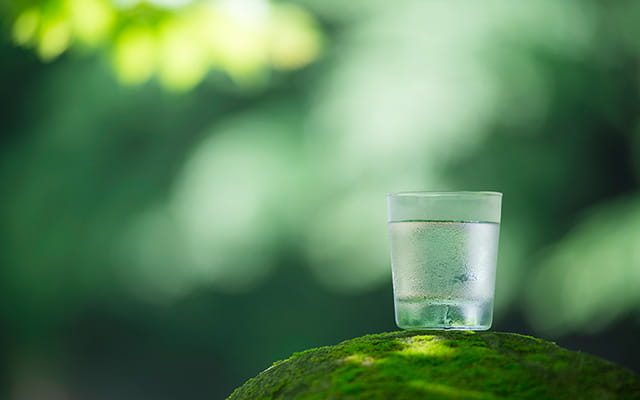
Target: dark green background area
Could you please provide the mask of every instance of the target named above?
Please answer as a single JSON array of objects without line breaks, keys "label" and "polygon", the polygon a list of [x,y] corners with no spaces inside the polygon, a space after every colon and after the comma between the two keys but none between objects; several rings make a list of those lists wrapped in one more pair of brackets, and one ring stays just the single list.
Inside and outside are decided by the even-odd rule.
[{"label": "dark green background area", "polygon": [[[395,330],[391,278],[385,234],[385,192],[400,190],[496,190],[504,193],[494,330],[544,337],[572,350],[582,350],[640,372],[640,210],[640,24],[640,8],[631,1],[566,3],[566,22],[555,25],[533,17],[525,24],[512,23],[532,10],[515,6],[471,10],[459,3],[435,10],[408,0],[392,5],[343,5],[309,0],[296,2],[316,18],[326,37],[326,50],[316,62],[295,71],[271,71],[265,84],[242,88],[218,70],[189,92],[174,93],[153,80],[136,86],[119,84],[109,63],[108,48],[91,51],[72,49],[48,64],[11,42],[11,18],[3,18],[0,38],[0,398],[53,399],[219,399],[275,361],[305,349],[332,344],[361,335]],[[263,197],[244,229],[224,237],[245,200],[217,202],[246,189]],[[179,229],[180,218],[200,215],[210,225],[212,212],[229,226],[199,234]],[[186,180],[196,159],[204,162],[204,192],[188,192]],[[466,50],[453,33],[482,38],[483,24],[507,27]],[[443,104],[453,104],[444,116],[427,113]],[[141,236],[128,236],[139,222],[146,229]],[[580,13],[588,14],[588,29],[576,22]],[[424,25],[402,21],[412,15],[425,20]],[[186,214],[176,205],[201,204]],[[558,11],[546,1],[540,10]],[[546,35],[564,24],[568,30]],[[210,264],[193,261],[202,254]],[[462,63],[478,59],[468,70]],[[443,39],[428,36],[443,31]]]}]

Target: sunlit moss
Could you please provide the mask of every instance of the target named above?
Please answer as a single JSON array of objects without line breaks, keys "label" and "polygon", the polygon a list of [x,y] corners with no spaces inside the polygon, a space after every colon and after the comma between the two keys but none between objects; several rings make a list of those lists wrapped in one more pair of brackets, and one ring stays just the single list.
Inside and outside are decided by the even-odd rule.
[{"label": "sunlit moss", "polygon": [[441,331],[434,335],[423,336],[421,332],[415,331],[366,336],[346,341],[334,346],[298,353],[287,360],[274,365],[233,392],[228,400],[289,399],[348,399],[352,400],[399,399],[407,400],[431,398],[438,399],[501,399],[602,398],[619,399],[634,398],[640,395],[640,377],[625,369],[592,356],[566,350],[546,341],[514,334],[487,332],[482,333]]},{"label": "sunlit moss", "polygon": [[459,351],[452,347],[446,343],[443,343],[432,339],[430,342],[423,346],[409,346],[402,350],[398,351],[398,354],[402,355],[413,356],[417,356],[421,355],[435,357],[445,358],[449,358],[455,355]]}]

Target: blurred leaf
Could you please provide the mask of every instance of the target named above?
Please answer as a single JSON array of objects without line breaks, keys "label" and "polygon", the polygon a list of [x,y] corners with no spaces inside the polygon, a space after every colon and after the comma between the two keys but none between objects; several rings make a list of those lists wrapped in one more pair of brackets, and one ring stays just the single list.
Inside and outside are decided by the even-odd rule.
[{"label": "blurred leaf", "polygon": [[159,78],[168,88],[180,91],[190,89],[202,80],[211,66],[211,58],[199,43],[199,37],[201,33],[188,18],[183,19],[175,18],[164,22],[160,29],[160,37]]},{"label": "blurred leaf", "polygon": [[113,53],[115,67],[119,77],[124,83],[134,84],[143,82],[149,79],[156,70],[157,62],[157,36],[152,27],[134,26],[121,31],[115,42]]},{"label": "blurred leaf", "polygon": [[[296,124],[296,106],[288,103],[272,105],[242,114],[242,118],[230,118],[207,134],[206,138],[188,157],[173,186],[171,196],[135,219],[128,225],[120,243],[122,264],[127,266],[123,272],[124,280],[138,296],[152,298],[163,298],[186,294],[201,286],[214,287],[223,292],[246,292],[261,283],[276,265],[275,258],[282,243],[293,233],[287,229],[290,220],[300,221],[297,208],[288,205],[298,183],[295,172],[299,164],[294,145],[292,130]],[[296,194],[298,200],[305,199]]]},{"label": "blurred leaf", "polygon": [[126,84],[140,84],[156,74],[168,89],[183,91],[193,87],[203,80],[210,69],[221,69],[240,85],[251,85],[265,81],[270,69],[296,69],[313,62],[321,53],[322,39],[319,26],[311,15],[298,6],[262,0],[151,1],[65,0],[41,0],[36,2],[15,3],[16,16],[13,22],[13,39],[19,46],[34,47],[43,61],[53,60],[69,48],[78,45],[107,48],[111,52],[117,76]]},{"label": "blurred leaf", "polygon": [[[327,287],[335,291],[351,294],[363,292],[389,281],[391,277],[386,227],[385,202],[384,191],[374,189],[357,188],[360,190],[345,190],[344,193],[334,194],[334,198],[324,204],[319,204],[310,197],[308,225],[305,229],[303,242],[314,276]],[[328,193],[317,193],[318,199],[325,199]]]},{"label": "blurred leaf", "polygon": [[115,9],[110,6],[108,0],[69,0],[69,10],[71,23],[74,31],[79,41],[89,45],[95,45],[108,37],[111,33],[117,17]]},{"label": "blurred leaf", "polygon": [[19,15],[14,24],[13,31],[13,37],[17,44],[24,45],[31,44],[34,40],[40,21],[40,14],[38,10],[34,8],[23,11],[23,13]]},{"label": "blurred leaf", "polygon": [[301,9],[290,5],[283,4],[282,6],[274,10],[274,17],[270,23],[270,29],[272,38],[269,51],[271,61],[276,68],[285,69],[294,69],[302,67],[312,62],[320,53],[322,49],[323,41],[322,37],[312,17]]},{"label": "blurred leaf", "polygon": [[38,37],[37,50],[38,53],[43,60],[48,61],[54,59],[65,51],[69,45],[70,41],[71,31],[68,21],[61,17],[55,17],[47,20],[41,25]]},{"label": "blurred leaf", "polygon": [[575,228],[546,252],[537,270],[533,272],[527,292],[527,300],[529,315],[535,326],[542,330],[557,334],[578,331],[596,331],[638,308],[640,301],[640,198],[634,197],[624,200],[619,200],[596,208]]}]

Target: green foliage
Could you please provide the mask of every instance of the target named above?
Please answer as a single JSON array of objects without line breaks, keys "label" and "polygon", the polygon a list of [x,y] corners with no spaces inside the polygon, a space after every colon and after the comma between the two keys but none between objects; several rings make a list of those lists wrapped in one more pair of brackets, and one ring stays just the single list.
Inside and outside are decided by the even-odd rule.
[{"label": "green foliage", "polygon": [[619,399],[635,398],[640,395],[640,376],[602,360],[582,353],[568,351],[552,343],[531,337],[505,333],[441,332],[426,333],[414,331],[372,335],[346,341],[331,347],[325,347],[295,354],[290,358],[269,368],[234,391],[228,400],[255,399],[402,399],[407,400],[428,398],[441,399],[553,399],[557,398],[590,399],[596,397]]},{"label": "green foliage", "polygon": [[272,68],[286,70],[299,68],[313,61],[320,53],[322,42],[320,32],[314,19],[301,8],[291,4],[272,3],[265,0],[247,1],[170,1],[41,0],[30,2],[20,2],[14,7],[13,38],[17,44],[34,48],[43,61],[52,61],[72,46],[108,49],[118,78],[124,83],[131,84],[143,83],[155,74],[168,89],[187,90],[199,83],[211,69],[222,70],[238,83],[245,85],[253,85],[263,80]]}]

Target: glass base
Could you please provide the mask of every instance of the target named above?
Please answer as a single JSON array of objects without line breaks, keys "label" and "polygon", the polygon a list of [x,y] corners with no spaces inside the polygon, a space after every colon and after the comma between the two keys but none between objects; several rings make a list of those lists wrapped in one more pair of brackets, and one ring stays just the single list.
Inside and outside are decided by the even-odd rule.
[{"label": "glass base", "polygon": [[492,301],[474,301],[459,299],[450,300],[418,299],[397,299],[395,305],[397,326],[403,329],[412,329],[427,330],[431,329],[474,330],[482,331],[491,328],[493,306]]}]

